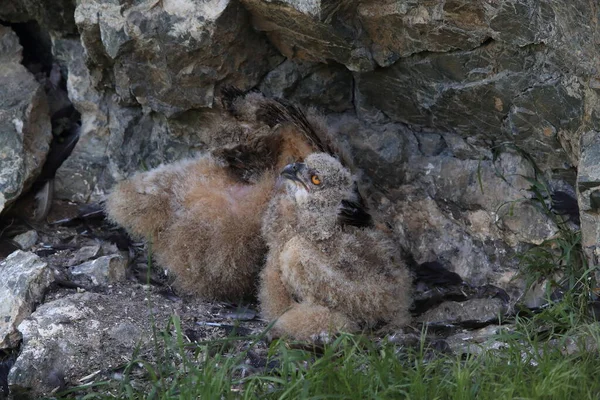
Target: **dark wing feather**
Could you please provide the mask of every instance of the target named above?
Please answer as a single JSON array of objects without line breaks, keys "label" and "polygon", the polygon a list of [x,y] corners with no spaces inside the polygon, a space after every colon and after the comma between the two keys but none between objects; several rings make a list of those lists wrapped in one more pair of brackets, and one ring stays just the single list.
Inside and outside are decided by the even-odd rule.
[{"label": "dark wing feather", "polygon": [[276,161],[280,138],[267,135],[253,138],[248,142],[220,148],[214,149],[212,153],[215,156],[225,161],[231,174],[244,183],[249,183],[266,170],[274,167]]},{"label": "dark wing feather", "polygon": [[225,86],[220,89],[221,97],[221,102],[224,109],[233,114],[235,114],[235,109],[233,105],[234,101],[239,98],[245,96],[246,92],[245,92],[238,88],[231,86]]},{"label": "dark wing feather", "polygon": [[342,225],[349,225],[359,227],[369,227],[373,226],[373,221],[372,217],[368,211],[368,208],[355,183],[354,192],[354,199],[348,199],[342,200],[338,213],[337,221]]},{"label": "dark wing feather", "polygon": [[292,124],[302,131],[308,142],[316,149],[321,152],[325,152],[334,155],[334,151],[328,144],[324,142],[324,138],[319,137],[316,131],[312,125],[308,120],[304,112],[297,106],[284,99],[272,99],[263,104],[257,112],[257,119],[265,123],[271,128],[279,124],[284,124],[288,123]]},{"label": "dark wing feather", "polygon": [[373,226],[372,218],[365,208],[364,208],[358,203],[354,201],[346,200],[342,200],[342,204],[338,213],[338,222],[342,225],[349,225],[359,227],[368,227]]}]

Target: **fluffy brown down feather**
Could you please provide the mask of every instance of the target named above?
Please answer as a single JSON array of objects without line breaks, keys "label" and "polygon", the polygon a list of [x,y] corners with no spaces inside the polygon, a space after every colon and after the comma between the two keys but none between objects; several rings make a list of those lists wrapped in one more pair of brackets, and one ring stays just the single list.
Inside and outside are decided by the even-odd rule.
[{"label": "fluffy brown down feather", "polygon": [[[277,176],[274,172],[291,162],[299,161],[316,150],[315,139],[327,141],[329,133],[319,116],[313,112],[304,113],[294,106],[264,97],[258,93],[245,94],[234,90],[224,102],[235,118],[218,122],[214,129],[243,133],[241,142],[213,150],[198,157],[160,166],[148,172],[139,172],[116,186],[106,200],[106,211],[112,221],[123,226],[132,236],[149,238],[152,242],[153,253],[158,264],[172,271],[176,277],[175,285],[184,293],[211,299],[238,300],[256,291],[257,274],[264,264],[266,248],[260,232],[262,217],[271,197]],[[275,120],[271,112],[274,108],[281,111]]]},{"label": "fluffy brown down feather", "polygon": [[263,315],[270,320],[276,320],[272,332],[275,336],[286,335],[299,340],[316,340],[338,330],[351,331],[371,328],[381,322],[397,327],[406,325],[410,318],[408,310],[411,304],[411,278],[398,249],[383,232],[373,227],[359,227],[343,224],[338,217],[343,200],[357,201],[353,176],[335,158],[323,153],[315,153],[308,156],[304,163],[286,167],[282,174],[287,180],[287,190],[272,199],[263,220],[262,231],[269,248],[266,266],[261,275],[259,298]]}]

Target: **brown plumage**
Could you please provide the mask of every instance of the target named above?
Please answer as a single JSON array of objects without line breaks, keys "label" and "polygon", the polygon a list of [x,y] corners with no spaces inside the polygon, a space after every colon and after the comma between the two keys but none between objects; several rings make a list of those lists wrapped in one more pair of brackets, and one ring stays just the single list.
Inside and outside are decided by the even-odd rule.
[{"label": "brown plumage", "polygon": [[263,315],[270,320],[276,320],[272,330],[276,336],[287,335],[300,340],[314,340],[337,330],[352,331],[373,327],[381,322],[400,327],[408,323],[411,300],[411,278],[398,249],[383,232],[375,228],[362,205],[355,181],[349,171],[336,159],[324,153],[314,153],[307,157],[304,163],[296,163],[286,166],[281,173],[287,184],[287,190],[273,198],[263,220],[262,231],[269,248],[266,266],[261,275],[259,298]]},{"label": "brown plumage", "polygon": [[258,271],[264,264],[266,248],[260,232],[262,217],[271,197],[277,174],[273,172],[279,170],[289,163],[301,160],[309,154],[327,145],[329,134],[319,116],[313,112],[305,113],[295,106],[279,100],[267,99],[259,93],[243,93],[234,89],[224,90],[223,105],[235,117],[218,121],[214,128],[222,132],[230,133],[240,142],[212,150],[195,158],[160,166],[150,171],[138,173],[117,185],[107,199],[106,208],[109,218],[126,229],[133,236],[150,238],[156,262],[176,275],[176,285],[182,292],[207,298],[237,300],[250,294],[255,290]]}]

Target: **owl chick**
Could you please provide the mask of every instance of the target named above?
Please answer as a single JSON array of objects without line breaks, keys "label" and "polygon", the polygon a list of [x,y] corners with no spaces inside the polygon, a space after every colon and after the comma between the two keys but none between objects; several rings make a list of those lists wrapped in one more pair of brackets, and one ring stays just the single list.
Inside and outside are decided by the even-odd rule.
[{"label": "owl chick", "polygon": [[337,160],[326,153],[315,153],[308,156],[303,163],[291,163],[280,172],[286,182],[287,190],[272,198],[261,227],[269,248],[266,266],[262,272],[259,296],[263,316],[270,320],[276,320],[272,332],[276,336],[287,335],[299,340],[314,340],[335,331],[354,331],[370,328],[382,322],[395,327],[405,326],[409,321],[409,308],[411,304],[411,278],[398,249],[383,232],[375,228],[368,214],[362,206],[353,175]]},{"label": "owl chick", "polygon": [[158,264],[173,272],[176,278],[175,284],[181,292],[209,299],[238,300],[255,292],[258,272],[264,264],[266,247],[260,231],[263,216],[275,186],[276,172],[289,163],[301,160],[312,152],[326,147],[328,131],[317,114],[304,112],[296,106],[281,100],[267,99],[259,93],[245,93],[231,89],[225,92],[224,105],[235,118],[219,120],[215,128],[223,132],[220,136],[235,135],[234,144],[216,148],[195,158],[160,166],[150,171],[138,173],[117,185],[106,199],[106,211],[112,221],[124,227],[132,236],[150,238],[154,257]]}]

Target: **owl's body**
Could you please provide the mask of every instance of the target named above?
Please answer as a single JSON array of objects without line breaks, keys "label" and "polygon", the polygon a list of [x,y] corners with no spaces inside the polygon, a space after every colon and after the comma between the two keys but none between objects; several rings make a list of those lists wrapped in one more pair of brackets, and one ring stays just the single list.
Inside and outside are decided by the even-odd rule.
[{"label": "owl's body", "polygon": [[[368,223],[360,223],[364,215],[355,209],[348,209],[347,204],[360,204],[353,177],[339,162],[326,154],[318,153],[308,156],[307,161],[290,174],[291,167],[286,167],[283,174],[288,180],[287,192],[274,196],[265,215],[262,231],[269,248],[266,266],[261,275],[260,299],[262,312],[267,319],[276,320],[273,330],[276,335],[287,335],[302,340],[310,340],[338,330],[351,331],[373,327],[380,323],[400,327],[406,325],[410,318],[408,310],[411,304],[411,278],[398,249],[385,234]],[[354,224],[348,220],[348,213],[359,219]],[[314,185],[309,179],[316,179]]]},{"label": "owl's body", "polygon": [[255,292],[258,272],[264,264],[266,247],[260,231],[263,215],[272,196],[277,176],[275,172],[290,162],[301,160],[318,148],[321,138],[328,134],[316,114],[306,115],[296,107],[280,101],[267,99],[257,93],[245,94],[235,91],[226,104],[236,119],[219,121],[218,130],[242,133],[243,138],[237,143],[212,150],[195,158],[160,166],[150,171],[138,173],[116,185],[106,202],[106,211],[112,221],[122,226],[133,236],[147,238],[151,241],[153,254],[158,264],[174,273],[176,286],[181,292],[210,299],[238,300]]}]

